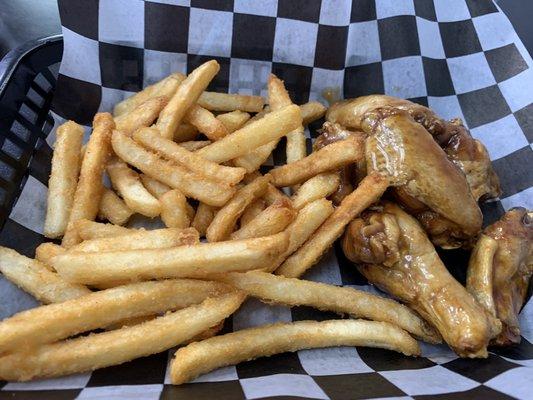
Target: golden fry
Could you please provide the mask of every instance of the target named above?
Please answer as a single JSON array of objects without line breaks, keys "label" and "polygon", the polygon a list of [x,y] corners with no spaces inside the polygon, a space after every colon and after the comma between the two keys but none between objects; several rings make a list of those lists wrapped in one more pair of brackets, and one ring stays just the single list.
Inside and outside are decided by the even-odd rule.
[{"label": "golden fry", "polygon": [[12,381],[24,381],[39,377],[53,377],[87,371],[123,363],[130,360],[164,351],[188,340],[214,326],[233,313],[243,301],[243,295],[239,293],[231,293],[207,299],[200,304],[183,309],[135,326],[77,338],[57,343],[44,345],[30,352],[13,353],[0,358],[0,379]]},{"label": "golden fry", "polygon": [[383,322],[379,322],[359,320],[330,320],[321,322],[313,321],[305,321],[267,325],[243,330],[211,338],[200,342],[196,342],[179,349],[176,353],[170,367],[171,382],[177,385],[185,383],[199,375],[220,367],[237,364],[241,362],[285,352],[292,352],[304,349],[343,346],[364,346],[382,348],[397,351],[409,356],[415,356],[421,354],[417,342],[404,331],[396,326]]},{"label": "golden fry", "polygon": [[267,189],[270,179],[270,175],[265,175],[257,178],[253,181],[237,191],[233,198],[218,211],[208,228],[206,233],[206,237],[209,242],[216,242],[228,239],[234,228],[237,221],[244,211],[247,206],[256,199],[262,196]]},{"label": "golden fry", "polygon": [[59,126],[56,132],[56,140],[52,160],[51,173],[48,186],[47,207],[46,217],[44,225],[44,235],[49,238],[57,238],[63,235],[67,226],[74,199],[81,163],[81,158],[80,154],[84,132],[84,128],[71,120]]},{"label": "golden fry", "polygon": [[131,229],[116,225],[110,224],[100,223],[88,220],[83,219],[75,222],[74,228],[81,239],[82,240],[86,240],[102,238],[113,237],[129,234],[140,230],[137,229]]},{"label": "golden fry", "polygon": [[267,207],[265,200],[261,198],[259,198],[246,207],[240,218],[240,227],[241,229],[245,226],[259,214]]},{"label": "golden fry", "polygon": [[198,150],[211,144],[211,141],[207,140],[200,141],[196,141],[192,140],[194,141],[181,142],[179,145],[190,152],[194,152]]},{"label": "golden fry", "polygon": [[218,115],[216,118],[221,122],[222,122],[228,132],[231,133],[241,128],[246,122],[250,120],[250,114],[242,111],[238,110]]},{"label": "golden fry", "polygon": [[158,155],[146,150],[141,146],[129,138],[117,131],[112,134],[112,142],[113,148],[117,155],[129,164],[132,165],[147,175],[162,182],[175,189],[179,189],[185,195],[214,206],[220,206],[224,204],[231,198],[236,190],[229,185],[207,179],[178,165],[162,159]]},{"label": "golden fry", "polygon": [[106,169],[113,186],[122,197],[129,208],[143,215],[150,217],[155,217],[159,215],[161,211],[161,206],[159,201],[147,191],[140,181],[139,174],[133,170],[123,161],[117,158],[113,158],[108,164]]},{"label": "golden fry", "polygon": [[150,126],[157,118],[159,114],[168,102],[168,98],[163,96],[161,96],[152,98],[137,106],[136,108],[129,112],[114,118],[115,128],[127,135],[131,135],[135,131],[140,128]]},{"label": "golden fry", "polygon": [[304,104],[300,106],[300,110],[302,115],[303,121],[303,125],[305,126],[324,116],[326,112],[327,108],[319,102],[313,101]]},{"label": "golden fry", "polygon": [[161,207],[161,218],[165,225],[170,228],[186,228],[190,226],[191,222],[188,212],[188,207],[190,207],[187,202],[186,198],[178,189],[174,189],[169,191],[160,197]]},{"label": "golden fry", "polygon": [[155,126],[158,128],[162,136],[168,139],[172,139],[177,128],[184,117],[188,109],[194,104],[213,78],[219,71],[220,67],[217,61],[212,60],[203,64],[190,73],[185,80],[183,80],[172,97],[169,102],[161,112]]},{"label": "golden fry", "polygon": [[212,111],[231,111],[238,110],[248,112],[257,112],[261,111],[264,105],[264,99],[259,96],[251,96],[212,92],[203,92],[198,100],[198,105]]},{"label": "golden fry", "polygon": [[336,239],[340,237],[348,223],[373,203],[378,200],[389,185],[388,179],[376,173],[372,173],[364,178],[353,192],[344,198],[341,203],[308,241],[293,254],[276,270],[276,274],[288,277],[299,277],[308,269],[315,264]]},{"label": "golden fry", "polygon": [[287,246],[287,235],[283,232],[276,235],[261,238],[213,243],[202,243],[195,245],[174,247],[174,248],[104,252],[96,253],[76,253],[72,252],[56,256],[51,262],[60,275],[69,281],[90,284],[98,284],[116,280],[139,280],[184,277],[205,277],[213,274],[231,271],[249,270],[267,267],[278,256],[284,252]]},{"label": "golden fry", "polygon": [[100,203],[98,215],[100,219],[105,219],[116,225],[124,225],[133,214],[134,213],[118,195],[112,190],[105,188]]},{"label": "golden fry", "polygon": [[50,260],[57,255],[66,252],[67,250],[61,246],[58,245],[51,242],[45,242],[47,243],[42,243],[36,248],[35,253],[35,259],[40,262],[48,269],[53,271],[53,269],[50,265]]},{"label": "golden fry", "polygon": [[223,137],[228,135],[229,133],[224,124],[214,116],[212,112],[196,104],[191,107],[187,112],[185,119],[188,123],[194,126],[209,139],[213,141],[219,140]]},{"label": "golden fry", "polygon": [[323,173],[315,176],[303,183],[292,198],[293,205],[296,209],[300,209],[308,203],[320,198],[324,198],[330,195],[336,191],[340,183],[340,178],[338,172],[331,172],[327,173]]},{"label": "golden fry", "polygon": [[114,123],[111,114],[107,113],[99,113],[95,115],[93,122],[93,131],[89,139],[81,166],[78,184],[76,189],[67,227],[62,243],[63,246],[68,247],[73,245],[79,243],[80,239],[73,228],[76,221],[82,219],[94,220],[98,213],[99,203],[104,189],[102,181],[102,177],[105,166],[111,152],[110,138]]},{"label": "golden fry", "polygon": [[359,137],[350,137],[350,138],[330,144],[302,159],[273,169],[271,173],[273,177],[273,184],[276,186],[288,186],[302,182],[312,177],[321,173],[337,169],[346,165],[354,163],[364,158],[364,139]]},{"label": "golden fry", "polygon": [[205,237],[207,230],[209,226],[213,220],[218,210],[217,208],[200,202],[197,209],[193,220],[192,225],[199,233],[201,237]]},{"label": "golden fry", "polygon": [[0,272],[9,280],[30,294],[43,303],[55,303],[61,302],[75,298],[91,293],[89,289],[81,285],[74,284],[66,281],[59,275],[51,271],[39,261],[22,256],[14,250],[0,246]]}]

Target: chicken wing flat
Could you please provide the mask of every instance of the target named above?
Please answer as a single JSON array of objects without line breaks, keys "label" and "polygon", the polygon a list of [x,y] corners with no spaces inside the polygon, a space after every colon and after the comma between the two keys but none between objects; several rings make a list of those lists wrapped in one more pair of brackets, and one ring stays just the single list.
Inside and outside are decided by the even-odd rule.
[{"label": "chicken wing flat", "polygon": [[467,289],[487,311],[502,321],[502,332],[491,342],[495,345],[508,345],[520,342],[520,330],[518,318],[518,314],[524,302],[530,280],[533,273],[533,212],[529,212],[523,208],[516,208],[507,212],[500,220],[489,226],[484,230],[474,249],[470,259],[467,277]]},{"label": "chicken wing flat", "polygon": [[404,302],[434,326],[453,350],[462,357],[486,357],[489,340],[497,335],[501,328],[500,322],[482,308],[460,283],[455,280],[446,269],[424,231],[416,220],[393,203],[385,202],[366,211],[349,225],[342,240],[342,245],[345,255],[356,264],[361,273],[372,283]]}]

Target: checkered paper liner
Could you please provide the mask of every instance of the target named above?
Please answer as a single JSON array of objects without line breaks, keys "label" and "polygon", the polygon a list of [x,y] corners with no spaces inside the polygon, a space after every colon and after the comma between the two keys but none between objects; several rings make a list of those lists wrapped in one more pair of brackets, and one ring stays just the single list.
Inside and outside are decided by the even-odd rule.
[{"label": "checkered paper liner", "polygon": [[[56,125],[67,117],[88,126],[95,112],[111,110],[113,104],[174,71],[188,72],[209,59],[216,59],[222,68],[209,89],[226,92],[264,95],[268,75],[271,71],[283,79],[295,103],[320,100],[324,88],[339,88],[341,96],[346,98],[375,93],[386,93],[427,105],[446,118],[461,117],[472,133],[486,145],[502,184],[502,199],[482,205],[487,224],[494,221],[508,208],[520,205],[533,209],[533,147],[533,78],[531,58],[501,10],[489,0],[261,0],[172,0],[150,1],[124,0],[88,0],[81,2],[59,0],[65,47],[54,102]],[[331,399],[396,398],[466,399],[533,398],[533,300],[529,300],[521,312],[522,342],[517,348],[495,349],[486,360],[460,360],[447,347],[422,344],[424,357],[410,358],[385,350],[364,348],[339,348],[299,351],[222,368],[179,387],[170,386],[166,368],[173,351],[88,373],[63,378],[25,383],[0,383],[0,399],[80,398],[149,399],[211,399],[304,398]],[[54,132],[37,146],[24,187],[0,236],[0,242],[31,257],[42,236],[47,186]],[[339,316],[303,307],[270,306],[251,298],[226,324],[225,332],[273,322],[335,318]],[[337,245],[303,278],[378,292],[350,265]],[[0,277],[0,319],[37,305],[35,300]],[[454,275],[463,282],[468,255],[460,250],[439,253]],[[285,162],[283,148],[276,151],[264,170]],[[307,130],[308,145],[316,135],[319,122]],[[141,218],[133,224],[143,225]]]}]

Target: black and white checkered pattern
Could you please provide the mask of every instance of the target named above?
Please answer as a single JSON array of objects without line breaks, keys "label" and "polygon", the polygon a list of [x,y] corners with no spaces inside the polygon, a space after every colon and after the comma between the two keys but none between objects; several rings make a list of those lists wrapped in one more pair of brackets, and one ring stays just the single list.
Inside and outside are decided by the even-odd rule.
[{"label": "black and white checkered pattern", "polygon": [[[295,103],[321,99],[323,89],[336,86],[345,98],[374,93],[384,93],[413,100],[431,107],[444,118],[462,117],[474,136],[486,144],[503,187],[502,199],[483,205],[486,222],[492,222],[505,210],[517,205],[533,208],[533,148],[533,62],[504,14],[489,0],[261,0],[171,0],[149,1],[125,0],[87,0],[80,2],[59,0],[65,47],[53,108],[59,116],[88,125],[96,111],[108,111],[115,102],[175,71],[188,72],[207,60],[216,58],[222,67],[209,89],[247,94],[264,94],[267,77],[271,71],[284,80]],[[340,399],[377,398],[457,399],[482,398],[532,398],[533,354],[533,300],[528,301],[521,314],[523,341],[518,347],[493,351],[487,360],[462,360],[444,346],[423,345],[424,357],[414,359],[384,350],[361,348],[337,348],[284,354],[217,370],[179,388],[168,385],[167,364],[172,351],[86,374],[29,383],[0,383],[0,398],[40,399],[45,398],[189,399],[292,398]],[[44,205],[53,134],[36,151],[25,186],[0,236],[0,242],[30,256],[43,238]],[[291,308],[265,305],[252,298],[227,323],[226,330],[241,329],[270,322],[332,318],[336,316],[304,307]],[[337,245],[304,278],[375,291],[346,259]],[[30,297],[0,278],[0,299],[0,317],[37,305]],[[467,254],[441,251],[442,258],[456,276],[464,278]],[[284,152],[276,152],[269,162],[270,167],[284,162]],[[320,124],[313,124],[308,132],[309,144]]]}]

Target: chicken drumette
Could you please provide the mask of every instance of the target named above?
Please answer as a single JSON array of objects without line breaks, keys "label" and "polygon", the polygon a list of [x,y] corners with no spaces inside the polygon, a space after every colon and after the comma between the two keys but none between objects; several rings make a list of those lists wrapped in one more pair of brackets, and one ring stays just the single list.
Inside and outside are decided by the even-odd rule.
[{"label": "chicken drumette", "polygon": [[495,345],[508,345],[520,342],[520,330],[518,320],[518,314],[524,302],[530,280],[533,273],[533,213],[521,208],[516,208],[507,212],[501,219],[484,230],[472,253],[468,269],[467,284],[467,289],[490,314],[500,319],[502,323],[502,332],[491,342]]},{"label": "chicken drumette", "polygon": [[463,357],[486,357],[489,340],[497,335],[501,328],[500,322],[482,308],[460,283],[453,278],[443,264],[419,223],[394,203],[384,202],[364,212],[361,216],[350,223],[342,240],[342,244],[345,255],[356,264],[361,273],[372,283],[409,305],[438,330],[444,339],[457,354]]},{"label": "chicken drumette", "polygon": [[472,138],[460,120],[444,121],[427,108],[408,101],[382,95],[373,95],[336,103],[328,111],[327,118],[331,126],[335,126],[336,130],[324,129],[330,132],[344,128],[355,131],[362,130],[370,136],[366,146],[367,170],[379,170],[393,177],[394,194],[397,200],[421,222],[435,244],[445,248],[469,246],[481,228],[481,214],[476,200],[496,197],[500,194],[499,181],[493,170],[485,147],[478,141]]}]

